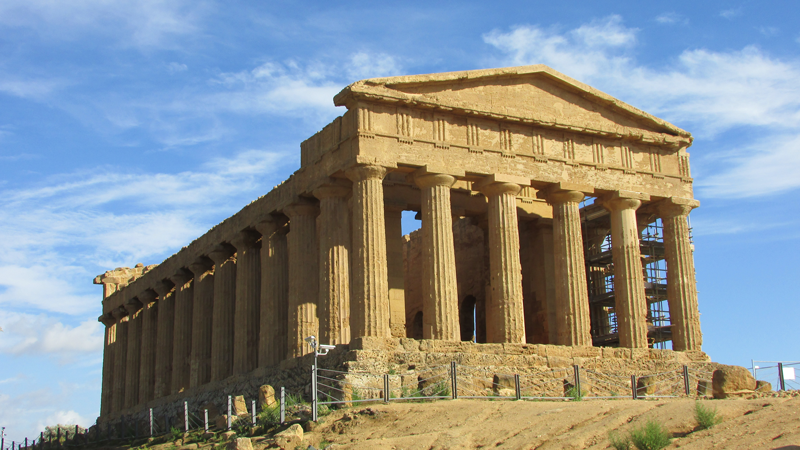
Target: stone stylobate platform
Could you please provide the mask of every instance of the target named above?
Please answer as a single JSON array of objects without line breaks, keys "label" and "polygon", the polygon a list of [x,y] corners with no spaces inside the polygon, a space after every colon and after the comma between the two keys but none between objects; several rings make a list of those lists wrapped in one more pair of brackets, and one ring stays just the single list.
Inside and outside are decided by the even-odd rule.
[{"label": "stone stylobate platform", "polygon": [[[303,338],[315,334],[322,343],[347,344],[357,338],[413,338],[505,344],[553,344],[590,348],[600,326],[611,328],[620,347],[645,348],[651,345],[649,309],[653,300],[644,282],[641,248],[641,229],[657,217],[663,222],[663,257],[667,262],[667,288],[673,349],[699,352],[702,340],[687,215],[700,204],[693,198],[687,151],[693,137],[687,132],[542,65],[522,67],[364,80],[346,87],[333,101],[348,111],[301,144],[301,166],[291,177],[157,266],[114,269],[94,279],[105,286],[101,321],[106,327],[101,418],[111,418],[177,393],[186,393],[281,364],[310,352]],[[610,236],[613,262],[587,275],[587,258],[603,254],[599,247]],[[417,211],[422,222],[421,232],[403,237],[400,232],[401,211]],[[590,291],[587,285],[613,273],[613,287]],[[592,197],[607,210],[590,214],[581,202]],[[613,306],[599,308],[593,303],[598,295],[613,296]],[[594,223],[591,215],[608,214],[608,223]]]}]

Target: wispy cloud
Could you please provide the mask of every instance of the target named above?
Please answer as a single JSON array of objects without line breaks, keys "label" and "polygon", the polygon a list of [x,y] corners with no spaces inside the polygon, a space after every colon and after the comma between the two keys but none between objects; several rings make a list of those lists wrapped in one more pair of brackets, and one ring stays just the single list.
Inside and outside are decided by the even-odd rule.
[{"label": "wispy cloud", "polygon": [[72,362],[76,355],[83,354],[92,354],[102,350],[103,332],[104,327],[95,320],[87,320],[76,326],[69,326],[52,317],[43,314],[37,315],[18,313],[0,312],[0,319],[4,326],[4,333],[0,342],[0,352],[17,355],[24,354],[46,354],[62,362]]},{"label": "wispy cloud", "polygon": [[179,0],[175,1],[153,0],[121,0],[117,1],[95,0],[62,1],[42,0],[6,0],[0,3],[0,25],[11,27],[24,27],[36,30],[40,35],[60,39],[75,39],[87,35],[97,35],[110,36],[121,46],[131,46],[140,48],[175,47],[174,38],[197,33],[200,29],[200,21],[208,12],[209,4],[204,1],[191,2]]},{"label": "wispy cloud", "polygon": [[720,12],[719,15],[724,18],[729,20],[739,16],[742,14],[742,9],[741,7],[738,7],[734,8],[726,9]]},{"label": "wispy cloud", "polygon": [[[565,32],[533,26],[517,26],[508,31],[495,30],[485,35],[484,40],[498,49],[505,57],[500,64],[546,64],[671,121],[691,125],[695,132],[709,140],[723,133],[745,127],[749,129],[761,127],[764,133],[776,137],[771,143],[763,138],[752,142],[741,142],[737,148],[721,148],[717,150],[725,162],[715,175],[706,178],[701,186],[705,195],[748,196],[800,188],[800,178],[789,174],[800,172],[800,158],[796,158],[800,123],[800,87],[795,81],[800,78],[800,61],[776,58],[751,45],[738,51],[718,52],[702,49],[687,50],[665,68],[654,68],[638,63],[631,50],[635,47],[637,30],[624,26],[620,17],[611,16]],[[588,40],[583,36],[596,36]]]},{"label": "wispy cloud", "polygon": [[689,23],[689,19],[677,13],[673,12],[666,12],[657,16],[655,20],[657,23],[671,25],[676,24],[686,25]]}]

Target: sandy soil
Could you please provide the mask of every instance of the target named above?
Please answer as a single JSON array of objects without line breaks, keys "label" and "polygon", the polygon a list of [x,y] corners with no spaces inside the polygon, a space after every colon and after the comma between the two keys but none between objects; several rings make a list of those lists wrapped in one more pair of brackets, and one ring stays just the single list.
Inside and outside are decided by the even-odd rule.
[{"label": "sandy soil", "polygon": [[337,411],[323,418],[314,430],[306,434],[306,442],[318,444],[324,440],[336,444],[335,449],[465,449],[488,448],[519,449],[609,449],[608,433],[613,430],[623,433],[650,420],[654,420],[666,426],[675,437],[668,448],[695,449],[800,449],[800,397],[786,398],[736,399],[728,400],[702,400],[706,405],[717,408],[724,421],[710,430],[694,431],[697,425],[694,416],[695,401],[683,399],[645,400],[587,400],[576,402],[559,402],[456,400],[427,403],[408,403],[376,404]]}]

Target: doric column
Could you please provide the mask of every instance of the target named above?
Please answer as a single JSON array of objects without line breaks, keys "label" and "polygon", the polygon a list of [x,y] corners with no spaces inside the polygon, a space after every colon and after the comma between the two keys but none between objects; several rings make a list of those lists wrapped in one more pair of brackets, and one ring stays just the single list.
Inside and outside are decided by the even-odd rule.
[{"label": "doric column", "polygon": [[[609,315],[604,305],[591,303],[591,297],[606,294],[606,268],[601,266],[595,266],[593,265],[588,267],[589,284],[591,288],[589,293],[590,299],[590,314],[592,326],[592,334],[600,336],[610,334],[610,329]],[[602,254],[602,247],[610,230],[609,228],[593,227],[589,227],[587,233],[587,254],[591,256]]]},{"label": "doric column", "polygon": [[189,388],[190,384],[190,362],[192,338],[193,304],[193,288],[192,273],[182,268],[170,277],[170,281],[175,284],[175,315],[172,358],[172,366],[171,393],[177,393]]},{"label": "doric column", "polygon": [[556,344],[574,346],[592,346],[590,330],[589,303],[585,271],[586,270],[580,220],[579,203],[584,199],[584,193],[573,190],[556,190],[547,194],[547,201],[553,206],[553,227],[556,311]]},{"label": "doric column", "polygon": [[234,327],[236,283],[236,264],[235,249],[229,245],[222,244],[217,246],[208,256],[215,262],[214,287],[214,293],[212,313],[211,381],[218,381],[229,377],[232,373],[234,334]]},{"label": "doric column", "polygon": [[135,297],[126,302],[124,306],[128,313],[128,346],[126,354],[125,393],[124,408],[128,409],[138,404],[139,376],[139,371],[141,354],[142,332],[142,317],[140,313],[142,305]]},{"label": "doric column", "polygon": [[661,202],[658,209],[663,222],[664,243],[667,266],[667,295],[670,313],[673,346],[674,350],[682,351],[689,350],[701,350],[702,343],[693,256],[693,252],[689,238],[688,215],[693,208],[699,206],[699,202],[692,199],[672,198]]},{"label": "doric column", "polygon": [[644,286],[639,237],[639,232],[637,228],[636,210],[641,204],[641,200],[627,194],[616,193],[608,199],[603,200],[604,207],[610,211],[613,261],[614,265],[614,281],[615,309],[620,342],[620,347],[633,348],[647,348],[647,307]]},{"label": "doric column", "polygon": [[175,302],[175,296],[173,292],[173,283],[167,280],[161,280],[155,284],[154,289],[158,296],[158,303],[156,349],[154,395],[156,399],[166,396],[170,394],[172,370],[172,356],[174,332]]},{"label": "doric column", "polygon": [[103,353],[102,382],[101,402],[100,417],[105,416],[111,412],[113,392],[113,371],[114,365],[115,329],[116,321],[111,313],[107,313],[100,316],[97,320],[105,326]]},{"label": "doric column", "polygon": [[214,263],[209,258],[201,257],[191,264],[189,268],[193,274],[193,283],[192,333],[191,342],[190,370],[189,381],[190,387],[196,387],[208,383],[211,378],[211,346],[214,294]]},{"label": "doric column", "polygon": [[260,234],[250,230],[246,230],[237,234],[231,243],[236,249],[236,286],[234,324],[234,350],[233,373],[235,375],[246,373],[256,369],[258,360],[258,342],[261,274],[260,263]]},{"label": "doric column", "polygon": [[349,187],[338,185],[326,185],[314,190],[314,196],[320,200],[319,233],[319,342],[333,345],[350,343],[350,247],[351,233],[347,197],[351,191]]},{"label": "doric column", "polygon": [[114,358],[114,374],[111,412],[121,411],[124,407],[126,375],[126,359],[128,340],[128,313],[124,307],[120,307],[111,312],[116,322],[116,329]]},{"label": "doric column", "polygon": [[142,302],[142,343],[141,358],[139,372],[139,403],[145,403],[154,399],[155,385],[155,367],[158,325],[158,305],[156,301],[157,294],[153,290],[149,289],[142,292],[138,295],[138,299]]},{"label": "doric column", "polygon": [[525,343],[525,330],[522,283],[518,223],[516,207],[516,195],[527,180],[495,175],[473,186],[488,198],[488,225],[490,260],[491,303],[487,303],[487,328],[493,334],[487,337],[490,343]]},{"label": "doric column", "polygon": [[423,335],[424,339],[434,339],[456,341],[460,341],[460,329],[458,307],[458,299],[452,217],[450,198],[450,188],[455,184],[456,178],[448,174],[422,173],[414,177],[415,183],[421,190],[422,242],[422,267]]},{"label": "doric column", "polygon": [[405,298],[405,282],[403,248],[404,244],[402,229],[402,214],[405,205],[386,204],[384,209],[386,234],[388,285],[390,312],[390,324],[391,336],[397,338],[407,337]]},{"label": "doric column", "polygon": [[285,358],[287,346],[288,320],[288,254],[286,234],[287,230],[285,220],[267,220],[256,225],[257,230],[262,234],[261,265],[261,285],[258,366],[263,367],[275,365]]},{"label": "doric column", "polygon": [[352,261],[351,334],[353,338],[363,336],[390,337],[387,262],[383,188],[382,181],[387,172],[386,167],[370,165],[352,167],[346,171],[347,177],[353,182],[352,213],[353,242]]},{"label": "doric column", "polygon": [[297,203],[285,208],[284,212],[289,216],[291,228],[287,238],[288,244],[289,278],[288,301],[288,316],[289,320],[288,333],[287,357],[299,357],[310,352],[311,349],[304,340],[308,336],[318,336],[317,302],[319,297],[318,286],[319,281],[318,266],[318,250],[316,230],[316,217],[318,213],[318,209],[316,205],[309,203]]}]

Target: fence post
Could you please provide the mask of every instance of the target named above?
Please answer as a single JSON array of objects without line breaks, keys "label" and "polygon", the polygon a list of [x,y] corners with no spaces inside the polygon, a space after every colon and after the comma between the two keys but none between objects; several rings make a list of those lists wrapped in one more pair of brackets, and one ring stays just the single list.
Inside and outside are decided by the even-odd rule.
[{"label": "fence post", "polygon": [[184,401],[184,420],[185,432],[188,433],[189,431],[189,422],[188,405],[188,401]]},{"label": "fence post", "polygon": [[252,426],[255,427],[256,425],[256,402],[257,401],[253,400],[251,402],[251,408],[252,414],[251,412],[252,420]]},{"label": "fence post", "polygon": [[582,397],[582,394],[580,378],[580,369],[579,367],[576,363],[574,366],[573,364],[574,375],[575,387],[576,391],[575,394],[576,398],[578,398]]},{"label": "fence post", "polygon": [[154,433],[154,421],[153,410],[151,407],[149,410],[149,431],[150,437],[153,437]]},{"label": "fence post", "polygon": [[384,374],[383,379],[384,377],[384,402],[388,403],[390,401],[389,384],[389,376],[388,374]]},{"label": "fence post", "polygon": [[312,421],[316,422],[318,420],[317,401],[317,374],[316,365],[312,365]]},{"label": "fence post", "polygon": [[208,410],[206,409],[204,409],[204,433],[208,433]]},{"label": "fence post", "polygon": [[[25,447],[27,450],[28,446],[28,439],[26,436],[25,441]],[[59,429],[60,431],[60,428]]]},{"label": "fence post", "polygon": [[79,433],[79,427],[80,426],[76,425],[75,430],[74,440],[77,442],[78,437]]},{"label": "fence post", "polygon": [[519,374],[514,374],[515,386],[515,396],[516,400],[520,400],[521,398],[521,387],[520,378]]},{"label": "fence post", "polygon": [[137,440],[139,436],[139,421],[137,420],[135,420],[134,425],[134,436]]},{"label": "fence post", "polygon": [[783,364],[784,363],[780,362],[778,363],[779,381],[780,391],[784,391],[785,389],[785,382],[783,368]]},{"label": "fence post", "polygon": [[281,387],[280,392],[280,424],[284,424],[285,422],[285,387]]},{"label": "fence post", "polygon": [[690,395],[690,391],[689,374],[688,367],[687,365],[683,365],[683,373],[684,385],[685,395],[689,396]]},{"label": "fence post", "polygon": [[40,444],[40,448],[44,449],[44,441],[43,432],[40,432],[40,438],[39,442]]},{"label": "fence post", "polygon": [[[120,439],[124,439],[125,435],[126,426],[125,421],[125,417],[124,414],[121,418],[121,432]],[[51,444],[52,444],[52,436],[51,434],[50,440]],[[52,449],[52,445],[51,446]]]},{"label": "fence post", "polygon": [[[61,446],[60,442],[61,434],[61,430],[60,426],[57,425],[57,446],[59,447]],[[27,438],[25,438],[25,445],[27,449]]]},{"label": "fence post", "polygon": [[631,375],[631,383],[632,395],[632,399],[636,400],[637,398],[636,375]]},{"label": "fence post", "polygon": [[232,412],[232,396],[230,395],[228,396],[227,417],[227,430],[230,431],[232,422],[231,416]]},{"label": "fence post", "polygon": [[458,393],[457,376],[456,367],[457,365],[455,361],[451,361],[451,386],[452,390],[451,399],[458,399]]}]

